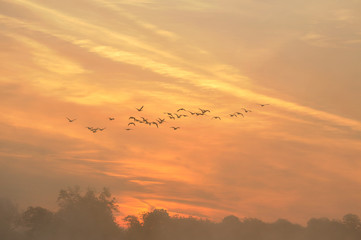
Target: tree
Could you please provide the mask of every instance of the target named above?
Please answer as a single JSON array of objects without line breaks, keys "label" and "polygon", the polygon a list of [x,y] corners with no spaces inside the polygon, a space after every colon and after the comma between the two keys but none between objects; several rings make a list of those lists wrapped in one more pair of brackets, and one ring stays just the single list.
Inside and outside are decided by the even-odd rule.
[{"label": "tree", "polygon": [[16,230],[15,232],[16,223],[18,216],[18,210],[15,204],[10,201],[11,200],[5,199],[0,199],[0,239],[8,239],[6,240],[16,239],[17,235]]},{"label": "tree", "polygon": [[153,239],[155,240],[164,239],[169,239],[168,235],[169,229],[170,217],[167,211],[163,209],[156,209],[151,212],[144,213],[142,216],[143,224],[143,230],[145,235],[149,237],[147,238],[151,240]]},{"label": "tree", "polygon": [[349,228],[355,230],[359,230],[361,227],[361,222],[359,216],[354,214],[347,214],[343,217],[342,222]]},{"label": "tree", "polygon": [[24,227],[28,228],[27,233],[28,237],[31,239],[47,239],[53,235],[54,226],[52,225],[53,223],[54,214],[50,211],[44,208],[40,207],[29,207],[22,215],[20,221],[20,225],[24,226]]},{"label": "tree", "polygon": [[116,203],[116,199],[112,197],[108,189],[104,188],[103,191],[97,194],[94,190],[88,189],[83,195],[78,188],[69,188],[66,190],[61,190],[59,194],[58,201],[60,209],[56,214],[58,229],[58,234],[64,239],[79,239],[96,240],[100,239],[105,240],[119,238],[121,231],[120,227],[115,222],[113,211],[117,211]]}]

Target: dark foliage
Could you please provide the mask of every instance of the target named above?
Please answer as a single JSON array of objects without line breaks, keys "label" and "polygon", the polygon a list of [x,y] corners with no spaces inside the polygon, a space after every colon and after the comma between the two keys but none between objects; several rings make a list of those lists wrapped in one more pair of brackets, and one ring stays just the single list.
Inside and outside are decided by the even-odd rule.
[{"label": "dark foliage", "polygon": [[241,219],[232,215],[225,217],[220,223],[189,217],[169,216],[168,211],[161,209],[156,209],[150,212],[143,213],[139,217],[131,215],[123,218],[128,227],[124,228],[117,225],[113,214],[116,210],[116,200],[112,198],[110,192],[106,189],[99,193],[88,189],[84,194],[77,188],[71,188],[60,191],[58,199],[59,208],[55,213],[41,207],[30,207],[23,212],[19,214],[16,205],[7,200],[0,199],[0,240],[59,240],[63,239],[72,240],[237,240],[357,240],[361,239],[361,220],[356,214],[347,214],[340,220],[331,220],[327,218],[310,219],[305,227],[280,219],[272,223],[266,223],[258,219],[250,218]]}]

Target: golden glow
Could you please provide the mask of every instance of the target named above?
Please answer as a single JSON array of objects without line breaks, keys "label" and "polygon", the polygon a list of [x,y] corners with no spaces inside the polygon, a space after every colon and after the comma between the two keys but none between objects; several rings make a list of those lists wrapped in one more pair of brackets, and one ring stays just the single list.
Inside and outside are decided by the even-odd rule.
[{"label": "golden glow", "polygon": [[[7,183],[32,182],[35,177],[49,183],[46,194],[71,185],[107,187],[118,197],[121,210],[118,217],[164,207],[172,214],[191,215],[218,220],[228,214],[272,220],[280,217],[302,222],[315,215],[337,217],[349,212],[359,211],[358,206],[361,196],[358,192],[361,182],[359,168],[361,120],[359,100],[358,56],[359,18],[352,9],[350,0],[329,12],[317,7],[311,13],[302,5],[297,9],[305,14],[294,14],[294,7],[285,2],[282,6],[297,18],[289,20],[280,15],[268,16],[270,10],[280,11],[280,3],[271,6],[250,1],[227,1],[226,5],[201,1],[183,1],[171,6],[161,1],[119,1],[97,0],[86,1],[0,0],[0,37],[0,118],[2,171],[13,173],[5,178]],[[164,112],[175,112],[182,107],[195,112],[202,108],[212,110],[207,116],[191,116],[178,120],[168,119]],[[158,128],[139,124],[128,131],[129,116],[144,117],[152,121],[158,118],[166,118],[166,123]],[[21,195],[24,189],[18,189],[22,204],[36,204],[36,196]],[[230,118],[230,114],[243,108],[251,109],[244,117]],[[105,128],[102,132],[92,133],[86,127]],[[337,26],[349,34],[340,34],[331,26]],[[135,108],[143,105],[145,110],[138,112]],[[179,130],[173,131],[170,126],[179,126]],[[220,116],[223,120],[214,120],[212,116]],[[0,190],[8,188],[0,182]],[[68,123],[67,117],[77,120]]]}]

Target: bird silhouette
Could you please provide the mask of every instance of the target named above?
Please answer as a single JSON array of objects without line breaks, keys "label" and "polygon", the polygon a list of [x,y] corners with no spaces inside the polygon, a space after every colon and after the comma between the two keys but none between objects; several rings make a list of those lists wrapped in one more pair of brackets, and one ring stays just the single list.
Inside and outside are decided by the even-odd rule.
[{"label": "bird silhouette", "polygon": [[245,113],[252,112],[252,111],[245,108],[242,108],[240,109],[244,110]]},{"label": "bird silhouette", "polygon": [[126,128],[125,130],[128,131],[133,130],[135,129]]},{"label": "bird silhouette", "polygon": [[[94,133],[96,132],[96,130],[92,127],[86,127],[86,128]],[[95,130],[95,132],[93,131]]]},{"label": "bird silhouette", "polygon": [[112,117],[109,117],[110,122],[111,121],[116,119]]},{"label": "bird silhouette", "polygon": [[210,112],[210,110],[204,109],[199,108],[199,109],[202,113],[203,116],[206,112]]},{"label": "bird silhouette", "polygon": [[215,116],[211,119],[217,119],[221,120],[222,119],[218,116]]},{"label": "bird silhouette", "polygon": [[140,111],[138,112],[142,111],[144,106],[143,106],[139,108],[135,108],[138,110],[136,111]]},{"label": "bird silhouette", "polygon": [[77,119],[71,119],[67,117],[66,117],[69,122],[73,122]]},{"label": "bird silhouette", "polygon": [[179,129],[181,127],[169,127],[172,128],[175,130]]},{"label": "bird silhouette", "polygon": [[129,124],[128,122],[128,126],[133,125],[135,126],[135,123],[134,122],[130,122]]},{"label": "bird silhouette", "polygon": [[234,114],[241,115],[243,117],[245,116],[243,114],[239,112],[235,112]]},{"label": "bird silhouette", "polygon": [[256,104],[259,105],[262,107],[269,105],[271,104]]},{"label": "bird silhouette", "polygon": [[158,125],[158,123],[156,122],[151,122],[151,124],[153,124],[157,126],[157,128],[159,128]]},{"label": "bird silhouette", "polygon": [[177,112],[182,111],[188,111],[186,109],[182,108],[181,108],[177,110]]},{"label": "bird silhouette", "polygon": [[146,118],[142,117],[141,117],[143,121],[143,122],[148,123],[148,120]]},{"label": "bird silhouette", "polygon": [[163,124],[161,123],[165,122],[165,119],[162,119],[158,118],[157,120],[159,124]]}]

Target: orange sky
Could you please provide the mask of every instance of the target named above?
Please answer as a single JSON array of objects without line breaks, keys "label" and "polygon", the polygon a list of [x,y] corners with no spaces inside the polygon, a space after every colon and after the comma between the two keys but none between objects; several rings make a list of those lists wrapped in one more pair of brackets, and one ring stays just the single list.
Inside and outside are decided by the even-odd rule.
[{"label": "orange sky", "polygon": [[[22,206],[39,205],[53,208],[58,191],[69,186],[102,188],[107,186],[120,202],[119,217],[162,207],[171,212],[219,220],[230,213],[242,217],[256,217],[269,222],[283,217],[302,224],[312,217],[339,218],[349,212],[361,215],[361,104],[359,95],[361,90],[361,28],[360,3],[354,0],[336,1],[325,0],[309,1],[226,0],[222,1],[179,0],[175,1],[155,0],[0,0],[0,194],[16,201]],[[126,131],[129,116],[152,118],[165,117],[164,112],[175,112],[180,106],[195,112],[198,108],[211,109],[209,115],[168,121],[159,127],[136,126],[133,131]],[[244,107],[253,110],[242,118],[232,118],[228,115]],[[91,133],[86,126],[107,127],[103,132]],[[65,117],[78,119],[70,124]],[[145,110],[138,112],[135,108],[143,105]],[[178,131],[171,130],[170,126],[180,126]],[[212,120],[212,116],[221,116],[222,120]],[[258,103],[271,104],[262,108]],[[110,122],[107,117],[116,117]]]}]

